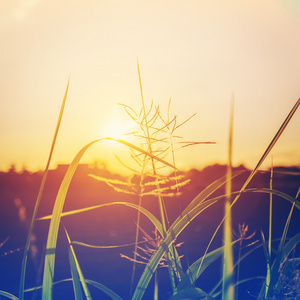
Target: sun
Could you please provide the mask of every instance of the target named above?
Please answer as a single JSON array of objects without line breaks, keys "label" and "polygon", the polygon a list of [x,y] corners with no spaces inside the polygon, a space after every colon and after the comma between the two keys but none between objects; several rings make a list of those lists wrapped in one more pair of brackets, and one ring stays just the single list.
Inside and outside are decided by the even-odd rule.
[{"label": "sun", "polygon": [[102,133],[103,137],[117,139],[128,140],[135,124],[132,120],[123,121],[123,120],[116,118],[114,118],[106,124],[103,128]]}]

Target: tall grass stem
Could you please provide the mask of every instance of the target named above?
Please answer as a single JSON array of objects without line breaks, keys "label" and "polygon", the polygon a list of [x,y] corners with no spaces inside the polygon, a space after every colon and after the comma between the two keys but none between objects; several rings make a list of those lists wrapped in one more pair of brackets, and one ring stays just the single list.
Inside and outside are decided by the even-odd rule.
[{"label": "tall grass stem", "polygon": [[51,160],[59,130],[63,114],[67,96],[69,86],[70,78],[69,78],[64,96],[61,107],[56,127],[48,159],[43,175],[42,180],[38,194],[31,222],[25,246],[22,263],[21,270],[20,282],[19,291],[19,299],[22,300],[24,299],[24,293],[25,279],[26,267],[30,243],[36,218],[40,203],[44,188]]}]

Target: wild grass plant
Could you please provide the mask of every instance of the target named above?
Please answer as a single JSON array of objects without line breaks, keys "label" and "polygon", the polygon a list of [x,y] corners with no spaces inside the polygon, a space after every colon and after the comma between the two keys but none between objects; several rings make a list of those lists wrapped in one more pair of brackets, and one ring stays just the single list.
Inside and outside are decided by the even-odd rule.
[{"label": "wild grass plant", "polygon": [[[141,96],[141,109],[137,111],[130,107],[122,105],[128,116],[139,126],[139,130],[128,133],[140,139],[140,144],[132,144],[124,140],[107,137],[90,142],[80,150],[71,163],[61,183],[51,215],[38,219],[50,221],[44,262],[43,285],[25,290],[26,265],[32,232],[37,220],[37,214],[47,175],[67,96],[68,85],[63,101],[48,160],[34,211],[24,252],[20,278],[19,298],[5,291],[0,291],[0,295],[12,299],[24,299],[25,295],[37,289],[42,289],[42,300],[53,300],[53,284],[62,284],[66,281],[73,281],[74,299],[94,299],[89,289],[90,285],[100,290],[112,299],[124,299],[112,290],[98,282],[85,278],[73,245],[92,248],[104,248],[104,246],[90,245],[72,240],[68,233],[68,227],[64,230],[68,246],[70,272],[72,277],[58,282],[54,282],[56,250],[59,228],[62,224],[61,219],[68,215],[74,215],[109,206],[119,206],[136,210],[136,228],[133,257],[122,254],[124,258],[132,262],[131,283],[128,293],[131,300],[142,299],[152,277],[155,281],[153,295],[153,299],[159,299],[159,281],[156,270],[160,267],[167,267],[169,276],[172,296],[168,299],[217,299],[228,300],[239,299],[239,285],[248,280],[239,278],[240,263],[248,258],[253,251],[264,251],[266,258],[266,271],[263,284],[256,299],[299,299],[300,282],[299,277],[300,257],[295,256],[294,249],[300,241],[300,232],[287,239],[287,234],[294,209],[300,209],[300,203],[298,199],[300,189],[295,197],[272,189],[273,171],[271,171],[270,188],[246,188],[251,181],[287,126],[300,104],[300,98],[296,103],[243,185],[241,189],[232,192],[231,181],[244,171],[232,172],[233,106],[230,120],[228,144],[228,164],[226,176],[214,181],[197,195],[180,213],[174,222],[170,224],[164,200],[167,197],[175,198],[180,192],[180,188],[189,183],[178,171],[175,157],[176,147],[194,146],[200,144],[209,144],[213,142],[186,142],[176,133],[178,128],[186,124],[189,119],[179,123],[176,116],[170,117],[170,100],[166,118],[162,115],[159,106],[155,107],[153,103],[147,108],[144,101],[140,71],[138,67]],[[109,140],[123,145],[130,153],[133,165],[128,165],[120,160],[122,164],[132,171],[135,176],[136,181],[124,181],[92,176],[97,180],[104,182],[117,192],[129,194],[136,198],[138,204],[127,202],[110,202],[71,211],[63,212],[65,199],[74,174],[85,152],[96,143]],[[238,259],[234,260],[233,247],[239,244],[240,250],[246,238],[247,226],[242,226],[236,239],[232,241],[231,211],[232,207],[244,193],[268,193],[270,197],[269,230],[267,241],[262,231],[260,243],[243,255],[239,252]],[[199,253],[199,258],[185,269],[182,263],[182,259],[177,250],[179,245],[175,240],[196,217],[200,217],[204,210],[224,200],[224,216],[215,231],[204,253]],[[291,202],[291,209],[276,252],[272,255],[275,243],[272,239],[272,194]],[[215,286],[209,291],[204,291],[198,278],[219,258],[223,258],[223,273],[216,281]],[[144,196],[155,198],[159,209],[159,218],[142,206]],[[222,226],[224,245],[211,251],[212,241]],[[145,231],[141,223],[141,214],[151,222],[156,230],[152,233]],[[136,263],[146,265],[135,287]],[[227,191],[224,195],[214,196],[215,192],[225,186]],[[161,175],[161,169],[170,168],[169,176]],[[112,248],[116,246],[105,246],[105,248]],[[140,236],[142,232],[143,238],[142,242]],[[254,279],[260,278],[258,274]],[[237,270],[237,276],[233,273]]]}]

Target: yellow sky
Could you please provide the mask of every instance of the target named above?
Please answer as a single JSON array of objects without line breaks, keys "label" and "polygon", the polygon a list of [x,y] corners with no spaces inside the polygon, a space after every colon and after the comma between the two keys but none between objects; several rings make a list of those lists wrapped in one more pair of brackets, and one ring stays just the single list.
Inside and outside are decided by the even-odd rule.
[{"label": "yellow sky", "polygon": [[[137,66],[137,57],[140,63],[145,101],[148,107],[152,99],[166,113],[169,98],[172,98],[171,113],[183,121],[196,111],[197,115],[179,131],[187,140],[216,141],[217,145],[205,145],[182,149],[177,152],[177,163],[180,168],[201,167],[215,162],[224,163],[226,159],[230,101],[233,93],[235,97],[234,142],[233,161],[235,165],[243,163],[252,168],[262,154],[290,110],[300,96],[300,6],[298,1],[267,0],[263,1],[246,0],[212,1],[193,0],[181,1],[95,1],[76,1],[41,0],[13,1],[3,0],[0,5],[0,88],[1,92],[0,113],[0,170],[7,170],[13,163],[19,168],[26,167],[32,170],[43,169],[46,163],[64,91],[70,74],[71,78],[67,103],[53,159],[53,166],[58,163],[69,163],[80,149],[89,142],[110,133],[105,127],[116,119],[124,130],[128,125],[128,118],[118,103],[124,103],[138,110],[141,104]],[[273,152],[274,164],[300,165],[300,112],[297,112]],[[114,152],[121,156],[128,149],[99,143],[84,156],[84,161],[105,161],[116,170]]]}]

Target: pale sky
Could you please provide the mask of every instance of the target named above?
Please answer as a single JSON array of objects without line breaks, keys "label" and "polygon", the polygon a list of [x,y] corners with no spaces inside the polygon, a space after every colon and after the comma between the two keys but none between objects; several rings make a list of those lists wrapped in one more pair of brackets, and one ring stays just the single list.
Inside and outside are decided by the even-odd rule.
[{"label": "pale sky", "polygon": [[[267,0],[261,1],[250,0],[208,1],[197,0],[175,1],[131,1],[102,0],[76,1],[40,0],[14,1],[2,0],[0,4],[0,88],[1,92],[0,113],[0,170],[7,170],[13,163],[20,169],[24,167],[34,171],[45,167],[61,103],[69,76],[71,75],[69,93],[53,159],[52,168],[58,163],[70,163],[78,151],[89,142],[113,133],[104,128],[116,121],[122,124],[119,132],[126,128],[128,118],[118,103],[126,104],[138,110],[141,105],[137,64],[139,58],[145,102],[148,107],[152,99],[165,113],[170,97],[172,101],[171,113],[183,121],[193,114],[198,114],[181,129],[180,133],[186,140],[203,141],[215,141],[217,145],[202,145],[178,150],[176,161],[179,168],[186,169],[193,167],[201,168],[209,164],[226,162],[230,104],[233,93],[235,100],[233,165],[244,164],[248,167],[253,168],[300,95],[300,1]],[[275,165],[300,165],[300,112],[298,111],[272,152]],[[123,147],[116,147],[100,142],[85,155],[83,161],[105,161],[108,167],[123,172],[123,167],[119,167],[113,155],[115,153],[120,156],[128,150]]]}]

